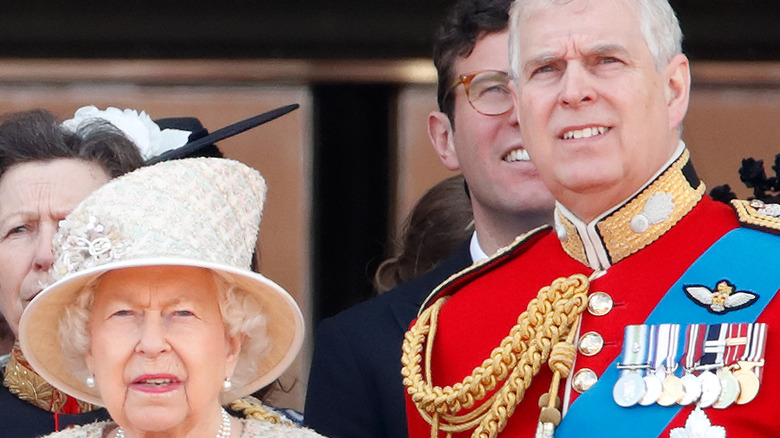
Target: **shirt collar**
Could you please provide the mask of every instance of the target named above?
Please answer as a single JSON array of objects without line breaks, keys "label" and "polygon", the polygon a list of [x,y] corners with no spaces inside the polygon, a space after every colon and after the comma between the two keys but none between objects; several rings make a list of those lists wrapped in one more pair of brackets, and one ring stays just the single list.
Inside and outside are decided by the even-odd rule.
[{"label": "shirt collar", "polygon": [[484,251],[480,245],[478,239],[476,229],[471,237],[470,244],[469,248],[471,257],[473,263],[479,262],[488,258],[488,255]]}]

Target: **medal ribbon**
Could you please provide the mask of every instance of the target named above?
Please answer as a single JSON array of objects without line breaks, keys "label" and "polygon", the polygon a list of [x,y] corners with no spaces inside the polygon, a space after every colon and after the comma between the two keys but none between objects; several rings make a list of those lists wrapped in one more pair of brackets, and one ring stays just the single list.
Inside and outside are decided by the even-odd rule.
[{"label": "medal ribbon", "polygon": [[649,331],[648,352],[648,358],[647,362],[648,368],[647,374],[649,375],[659,369],[662,362],[662,358],[658,351],[659,327],[658,325],[650,325],[648,331]]},{"label": "medal ribbon", "polygon": [[704,352],[699,362],[698,370],[710,370],[722,366],[723,362],[723,355],[725,351],[725,340],[728,329],[728,323],[714,324],[709,326],[703,348]]},{"label": "medal ribbon", "polygon": [[[753,323],[749,329],[748,340],[748,346],[745,353],[747,357],[747,361],[756,362],[763,362],[765,353],[767,327],[767,323]],[[764,366],[754,366],[753,371],[761,381]]]},{"label": "medal ribbon", "polygon": [[724,357],[724,368],[734,364],[746,354],[748,340],[747,337],[748,323],[739,323],[737,324],[730,324],[728,336],[726,340],[726,349]]},{"label": "medal ribbon", "polygon": [[703,344],[707,329],[707,324],[691,324],[687,326],[686,333],[686,342],[682,360],[684,369],[688,372],[692,372],[695,366],[698,362],[703,354]]},{"label": "medal ribbon", "polygon": [[662,324],[663,330],[661,331],[667,331],[665,344],[666,344],[665,366],[667,374],[674,374],[677,367],[676,360],[678,349],[680,328],[680,324]]},{"label": "medal ribbon", "polygon": [[668,324],[660,324],[651,326],[656,334],[656,345],[654,357],[653,370],[663,379],[663,373],[662,366],[665,362],[669,346],[668,341],[669,329]]},{"label": "medal ribbon", "polygon": [[751,324],[748,324],[747,329],[746,338],[747,336],[747,345],[742,357],[739,359],[742,361],[750,361],[755,352],[755,348],[753,347],[754,337],[754,333],[757,328],[755,323]]},{"label": "medal ribbon", "polygon": [[624,332],[624,342],[622,350],[622,362],[618,364],[618,368],[626,370],[634,370],[647,367],[648,344],[648,325],[630,325],[625,327]]}]

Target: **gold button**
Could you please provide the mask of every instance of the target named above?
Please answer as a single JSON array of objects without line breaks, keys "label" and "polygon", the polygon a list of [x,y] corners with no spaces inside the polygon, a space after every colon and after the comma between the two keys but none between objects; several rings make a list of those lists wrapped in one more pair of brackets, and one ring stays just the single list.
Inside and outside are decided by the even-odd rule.
[{"label": "gold button", "polygon": [[598,316],[602,316],[608,313],[612,310],[613,306],[613,301],[610,295],[604,292],[597,292],[590,294],[588,300],[588,311],[593,315]]},{"label": "gold button", "polygon": [[596,383],[598,379],[598,377],[595,372],[588,368],[583,368],[578,371],[575,374],[572,381],[572,386],[574,390],[581,394],[586,391]]},{"label": "gold button", "polygon": [[587,356],[591,356],[595,355],[601,351],[603,347],[604,343],[604,339],[599,333],[591,331],[584,334],[580,337],[578,344],[578,349],[581,354]]}]

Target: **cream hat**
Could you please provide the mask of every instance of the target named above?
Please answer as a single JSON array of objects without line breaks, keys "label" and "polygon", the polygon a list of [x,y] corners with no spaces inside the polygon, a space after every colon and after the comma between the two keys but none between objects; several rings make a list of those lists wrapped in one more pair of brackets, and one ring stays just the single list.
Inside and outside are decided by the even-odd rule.
[{"label": "cream hat", "polygon": [[[36,371],[52,385],[79,399],[102,405],[99,390],[90,387],[67,366],[58,336],[60,316],[82,288],[106,272],[124,268],[150,266],[189,266],[207,268],[246,291],[260,303],[267,321],[265,332],[257,337],[270,343],[262,357],[239,357],[236,370],[249,369],[250,361],[255,362],[256,370],[252,378],[222,394],[222,402],[228,402],[251,393],[275,380],[292,362],[301,346],[304,332],[302,315],[293,298],[281,287],[267,278],[248,269],[256,242],[266,190],[265,182],[257,171],[235,161],[217,158],[194,158],[165,162],[142,168],[113,180],[91,194],[62,221],[54,242],[55,260],[52,270],[54,283],[37,296],[24,311],[20,324],[20,343],[25,357]],[[247,336],[244,342],[253,342],[253,336]],[[241,352],[253,351],[244,345]]]}]

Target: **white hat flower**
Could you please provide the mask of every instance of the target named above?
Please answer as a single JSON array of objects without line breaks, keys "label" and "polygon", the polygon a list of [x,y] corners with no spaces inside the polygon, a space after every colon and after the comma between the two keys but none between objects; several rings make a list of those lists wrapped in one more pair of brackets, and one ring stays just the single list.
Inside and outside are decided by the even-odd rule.
[{"label": "white hat flower", "polygon": [[125,134],[138,147],[142,157],[145,161],[160,155],[165,152],[175,149],[187,144],[191,132],[177,129],[167,129],[161,130],[158,126],[145,111],[138,112],[132,109],[121,110],[115,107],[108,107],[103,111],[93,105],[78,108],[72,118],[63,122],[61,126],[75,133],[83,123],[99,119],[105,120],[109,122]]}]

